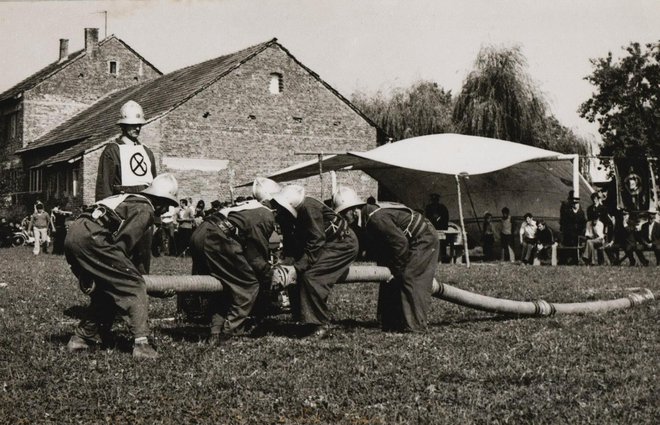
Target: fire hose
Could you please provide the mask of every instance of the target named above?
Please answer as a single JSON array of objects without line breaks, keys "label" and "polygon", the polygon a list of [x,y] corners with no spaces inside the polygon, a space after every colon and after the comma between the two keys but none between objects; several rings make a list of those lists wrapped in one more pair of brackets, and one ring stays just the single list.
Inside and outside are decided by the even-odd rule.
[{"label": "fire hose", "polygon": [[[625,297],[616,299],[571,303],[552,303],[544,300],[528,301],[520,301],[491,297],[460,289],[445,283],[440,283],[434,279],[433,283],[432,296],[462,306],[496,314],[532,317],[545,317],[560,314],[575,314],[603,312],[637,306],[655,299],[653,294],[649,289],[641,288],[636,292],[632,292]],[[163,292],[167,291],[188,292],[215,292],[223,290],[223,285],[218,279],[207,275],[188,275],[180,276],[158,275],[144,275],[148,292]],[[392,276],[388,268],[368,265],[355,265],[350,267],[347,276],[338,283],[348,283],[387,282]],[[285,287],[296,283],[295,268],[289,266],[278,266],[274,269],[273,286]]]}]

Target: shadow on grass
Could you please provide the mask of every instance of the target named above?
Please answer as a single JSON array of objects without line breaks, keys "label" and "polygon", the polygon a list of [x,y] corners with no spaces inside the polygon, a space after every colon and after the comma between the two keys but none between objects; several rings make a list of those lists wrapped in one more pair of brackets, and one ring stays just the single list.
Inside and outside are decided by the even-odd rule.
[{"label": "shadow on grass", "polygon": [[487,322],[504,322],[522,320],[529,320],[529,318],[517,316],[495,316],[491,317],[466,318],[455,320],[444,320],[437,322],[433,322],[429,324],[429,327],[437,327],[437,328],[449,326],[453,326],[457,325],[464,324]]},{"label": "shadow on grass", "polygon": [[207,341],[209,334],[209,327],[207,326],[195,324],[183,324],[183,325],[167,328],[160,328],[159,331],[160,332],[171,337],[174,341],[181,342],[197,343]]},{"label": "shadow on grass", "polygon": [[66,316],[75,319],[82,319],[85,315],[87,310],[87,306],[81,305],[75,305],[64,310],[63,313]]},{"label": "shadow on grass", "polygon": [[[112,334],[105,338],[102,344],[92,348],[93,349],[111,349],[128,353],[132,352],[133,346],[133,339],[123,335]],[[51,334],[46,337],[46,341],[55,346],[66,346],[73,333],[59,333],[57,334]]]}]

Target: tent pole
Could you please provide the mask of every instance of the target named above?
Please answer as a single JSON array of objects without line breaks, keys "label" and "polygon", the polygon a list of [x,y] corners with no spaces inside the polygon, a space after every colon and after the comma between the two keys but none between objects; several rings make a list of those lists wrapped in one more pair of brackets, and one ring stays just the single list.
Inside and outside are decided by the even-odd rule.
[{"label": "tent pole", "polygon": [[655,176],[653,164],[655,163],[656,158],[652,157],[647,158],[647,163],[648,163],[651,180],[653,200],[653,204],[649,203],[649,211],[657,211],[658,205],[658,198],[656,178]]},{"label": "tent pole", "polygon": [[319,172],[320,184],[320,191],[321,199],[323,202],[324,198],[323,179],[323,169],[322,165],[323,159],[323,152],[320,152],[318,155]]},{"label": "tent pole", "polygon": [[465,255],[466,265],[469,269],[470,266],[469,251],[467,235],[465,228],[463,213],[462,206],[462,201],[459,175],[455,175],[456,182],[457,186],[458,204],[459,210],[459,218],[460,220],[463,239],[464,255]]},{"label": "tent pole", "polygon": [[573,171],[573,185],[574,197],[579,198],[580,194],[579,193],[579,178],[580,174],[579,165],[579,155],[575,154],[572,159]]}]

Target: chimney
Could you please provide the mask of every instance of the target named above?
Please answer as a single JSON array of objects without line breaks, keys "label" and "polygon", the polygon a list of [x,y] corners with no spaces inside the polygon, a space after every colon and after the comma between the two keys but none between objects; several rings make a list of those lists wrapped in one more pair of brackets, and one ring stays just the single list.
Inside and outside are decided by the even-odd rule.
[{"label": "chimney", "polygon": [[98,48],[98,34],[99,28],[85,28],[85,52],[88,54],[94,54]]},{"label": "chimney", "polygon": [[61,62],[67,59],[68,55],[68,46],[69,40],[67,39],[60,39],[59,61]]}]

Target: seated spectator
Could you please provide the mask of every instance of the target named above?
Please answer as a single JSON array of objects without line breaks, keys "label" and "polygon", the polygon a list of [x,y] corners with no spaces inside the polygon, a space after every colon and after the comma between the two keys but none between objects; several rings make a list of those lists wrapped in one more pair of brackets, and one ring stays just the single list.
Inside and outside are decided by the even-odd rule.
[{"label": "seated spectator", "polygon": [[519,233],[521,248],[521,261],[525,264],[531,264],[536,242],[536,236],[537,228],[536,223],[531,213],[526,213],[524,216],[524,221],[520,227]]},{"label": "seated spectator", "polygon": [[556,249],[557,243],[555,242],[553,232],[546,224],[544,220],[541,219],[537,221],[536,244],[535,260],[536,258],[535,264],[539,264],[543,261],[549,261],[553,265],[557,265],[556,254]]},{"label": "seated spectator", "polygon": [[660,211],[656,211],[654,215],[652,220],[642,225],[641,230],[642,239],[646,247],[653,250],[655,255],[656,261],[656,266],[660,266]]},{"label": "seated spectator", "polygon": [[585,250],[582,256],[583,261],[588,265],[594,265],[602,263],[602,259],[599,258],[599,251],[605,244],[604,224],[600,219],[597,213],[592,212],[587,223],[585,234],[586,239],[585,246]]},{"label": "seated spectator", "polygon": [[492,221],[492,213],[486,212],[484,216],[484,220],[482,236],[483,251],[484,257],[484,261],[492,261],[494,258],[493,254],[494,238],[494,231]]}]

